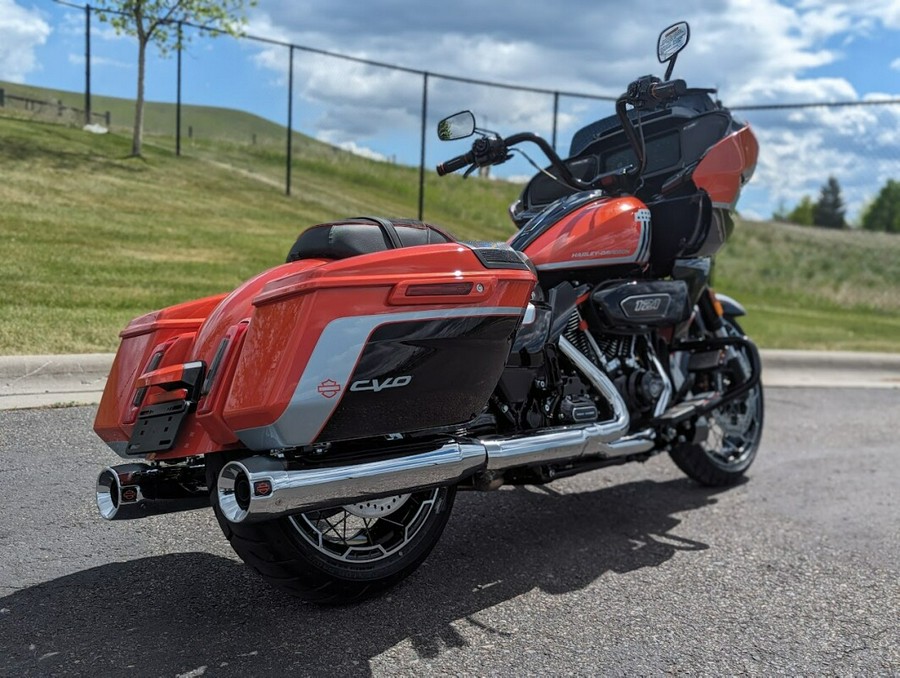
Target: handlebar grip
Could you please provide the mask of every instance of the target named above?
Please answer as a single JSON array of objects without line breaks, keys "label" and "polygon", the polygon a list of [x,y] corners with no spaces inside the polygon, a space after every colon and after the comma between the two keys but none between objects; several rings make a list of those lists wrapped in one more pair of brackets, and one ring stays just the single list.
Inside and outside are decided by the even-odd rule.
[{"label": "handlebar grip", "polygon": [[687,88],[684,80],[678,79],[669,82],[657,83],[651,86],[649,92],[651,97],[658,101],[664,101],[670,98],[676,97],[684,94]]},{"label": "handlebar grip", "polygon": [[463,155],[455,157],[443,163],[437,165],[436,170],[439,177],[456,171],[474,163],[474,156],[472,152],[469,152]]}]

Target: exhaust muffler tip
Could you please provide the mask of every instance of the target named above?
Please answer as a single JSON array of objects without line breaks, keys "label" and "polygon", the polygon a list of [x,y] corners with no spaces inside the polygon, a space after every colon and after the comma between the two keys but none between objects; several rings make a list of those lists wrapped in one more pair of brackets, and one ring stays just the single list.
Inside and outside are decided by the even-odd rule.
[{"label": "exhaust muffler tip", "polygon": [[228,462],[219,473],[216,488],[216,496],[220,512],[230,523],[261,522],[299,513],[366,500],[408,493],[427,488],[456,483],[483,468],[486,462],[486,449],[482,444],[451,442],[418,454],[380,459],[342,466],[291,469],[282,461],[266,456],[254,456]]},{"label": "exhaust muffler tip", "polygon": [[209,506],[209,494],[204,487],[197,487],[199,478],[185,478],[183,469],[172,469],[168,478],[163,470],[140,463],[131,463],[104,468],[98,476],[96,486],[96,502],[101,517],[107,520],[129,520],[143,518],[148,516],[195,509]]},{"label": "exhaust muffler tip", "polygon": [[[228,521],[234,523],[242,522],[250,515],[251,491],[250,471],[241,462],[233,461],[225,465],[218,475],[217,490],[219,508]],[[262,497],[271,494],[271,482],[259,481],[256,490]]]},{"label": "exhaust muffler tip", "polygon": [[139,485],[130,483],[132,476],[145,470],[145,464],[127,464],[116,468],[107,467],[99,474],[96,485],[96,500],[100,516],[107,520],[126,519],[131,517],[135,507],[139,505],[143,498]]}]

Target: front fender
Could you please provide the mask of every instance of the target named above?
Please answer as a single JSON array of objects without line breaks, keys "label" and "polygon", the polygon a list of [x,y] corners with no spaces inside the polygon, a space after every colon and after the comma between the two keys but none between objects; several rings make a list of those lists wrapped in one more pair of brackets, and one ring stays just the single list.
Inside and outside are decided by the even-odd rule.
[{"label": "front fender", "polygon": [[738,302],[734,299],[726,295],[716,292],[716,298],[721,304],[723,308],[725,316],[738,317],[747,315],[745,308]]}]

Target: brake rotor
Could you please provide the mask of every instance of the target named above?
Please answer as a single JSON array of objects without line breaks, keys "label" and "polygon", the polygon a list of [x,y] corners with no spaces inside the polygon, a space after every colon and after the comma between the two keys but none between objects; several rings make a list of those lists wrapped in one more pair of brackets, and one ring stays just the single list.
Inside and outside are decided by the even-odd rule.
[{"label": "brake rotor", "polygon": [[354,516],[367,519],[375,519],[388,516],[400,509],[406,502],[409,498],[411,494],[402,494],[359,502],[354,504],[343,505],[343,509]]}]

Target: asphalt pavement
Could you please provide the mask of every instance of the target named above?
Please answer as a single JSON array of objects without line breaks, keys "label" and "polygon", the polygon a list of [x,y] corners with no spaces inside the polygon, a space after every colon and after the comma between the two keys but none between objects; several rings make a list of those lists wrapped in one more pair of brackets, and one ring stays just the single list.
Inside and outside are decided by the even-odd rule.
[{"label": "asphalt pavement", "polygon": [[0,676],[60,676],[426,675],[773,675],[900,675],[900,449],[894,428],[900,419],[900,355],[763,351],[767,420],[762,449],[746,483],[726,491],[706,490],[685,479],[665,456],[535,487],[461,494],[443,539],[421,569],[389,595],[360,605],[323,610],[288,599],[267,586],[235,558],[208,509],[110,524],[97,516],[92,489],[99,469],[119,461],[90,430],[113,355],[0,357],[0,440],[0,648]]},{"label": "asphalt pavement", "polygon": [[[57,405],[98,404],[114,354],[78,354],[67,355],[0,356],[0,410],[18,409]],[[771,387],[900,388],[900,354],[879,353],[831,352],[780,350],[763,350],[764,385]]]},{"label": "asphalt pavement", "polygon": [[428,676],[861,675],[900,676],[900,446],[897,441],[900,401],[899,389],[783,388],[766,388],[767,420],[761,449],[745,483],[724,492],[702,488],[683,477],[667,456],[589,473],[543,486],[460,494],[444,536],[421,568],[388,595],[356,606],[320,609],[279,595],[235,558],[208,509],[130,521],[103,522],[97,514],[92,489],[100,467],[121,461],[91,432],[95,406],[0,411],[0,676]]}]

